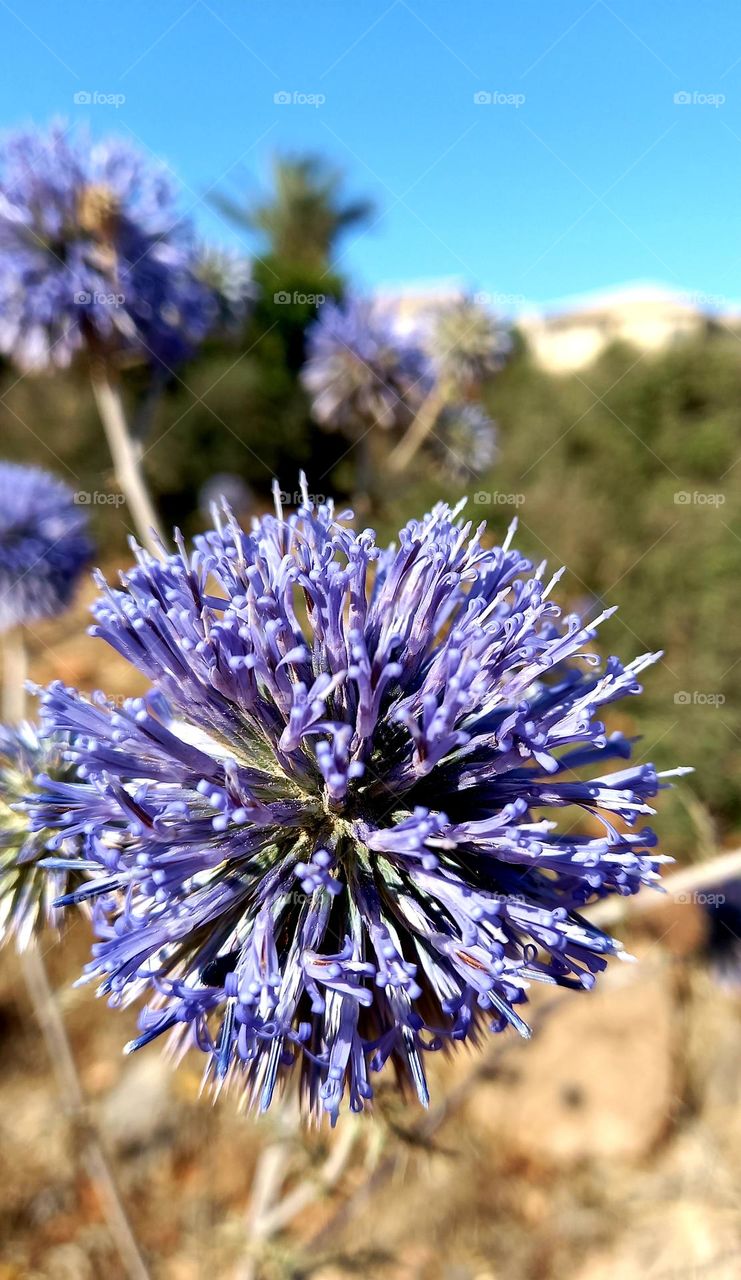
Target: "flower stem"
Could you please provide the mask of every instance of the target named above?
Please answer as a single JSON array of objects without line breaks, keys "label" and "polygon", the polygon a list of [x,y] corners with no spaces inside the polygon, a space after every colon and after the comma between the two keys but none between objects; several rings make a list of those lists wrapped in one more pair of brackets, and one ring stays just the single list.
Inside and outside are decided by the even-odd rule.
[{"label": "flower stem", "polygon": [[237,1268],[233,1280],[256,1280],[261,1253],[271,1233],[265,1231],[264,1223],[270,1216],[280,1195],[296,1145],[297,1135],[301,1134],[298,1100],[291,1096],[284,1100],[277,1124],[277,1133],[263,1148],[259,1155],[252,1182],[246,1216],[246,1231],[248,1255]]},{"label": "flower stem", "polygon": [[323,1166],[309,1179],[304,1179],[273,1207],[264,1209],[261,1226],[261,1239],[267,1240],[282,1231],[300,1214],[313,1204],[331,1193],[342,1177],[348,1164],[360,1133],[356,1117],[345,1117],[344,1126]]},{"label": "flower stem", "polygon": [[[113,1174],[96,1132],[91,1124],[84,1092],[59,1006],[50,985],[39,941],[36,937],[29,947],[19,953],[19,961],[29,998],[46,1046],[56,1081],[58,1095],[74,1132],[81,1145],[82,1159],[92,1183],[98,1194],[108,1228],[128,1280],[149,1280],[149,1275],[140,1254],[120,1197]],[[22,630],[17,628],[2,637],[3,661],[2,720],[12,723],[22,720],[25,712],[25,685],[27,658]]]},{"label": "flower stem", "polygon": [[25,683],[27,676],[27,662],[25,645],[21,628],[17,627],[2,634],[2,718],[7,723],[16,724],[23,719],[25,707]]},{"label": "flower stem", "polygon": [[161,557],[163,538],[157,514],[145,484],[141,463],[141,448],[132,438],[127,425],[119,389],[112,382],[102,360],[94,363],[91,370],[92,387],[99,415],[107,437],[117,482],[126,499],[133,521],[142,544],[154,556]]},{"label": "flower stem", "polygon": [[406,433],[390,454],[388,460],[389,469],[393,472],[402,472],[411,462],[433,428],[445,401],[445,396],[438,384],[426,396]]},{"label": "flower stem", "polygon": [[110,1166],[97,1134],[92,1127],[86,1100],[59,1006],[50,985],[42,953],[36,941],[20,955],[23,978],[44,1039],[57,1082],[57,1090],[73,1132],[80,1144],[82,1160],[100,1202],[108,1229],[118,1252],[125,1276],[130,1280],[149,1280],[149,1273],[143,1261],[130,1225]]},{"label": "flower stem", "polygon": [[281,1132],[260,1154],[253,1181],[247,1220],[248,1257],[232,1280],[256,1280],[262,1256],[272,1239],[286,1230],[297,1216],[325,1197],[329,1197],[340,1181],[350,1161],[360,1135],[360,1129],[354,1116],[346,1118],[344,1126],[322,1166],[306,1175],[281,1198],[281,1192],[296,1145],[296,1133],[301,1131],[299,1109],[288,1104],[288,1109],[281,1122]]}]

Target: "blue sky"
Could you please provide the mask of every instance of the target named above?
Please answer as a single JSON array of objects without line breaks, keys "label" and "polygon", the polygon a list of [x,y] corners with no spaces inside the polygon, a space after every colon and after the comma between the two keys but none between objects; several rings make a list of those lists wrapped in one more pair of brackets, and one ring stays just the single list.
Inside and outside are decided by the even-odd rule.
[{"label": "blue sky", "polygon": [[[378,202],[378,222],[347,248],[342,266],[362,285],[454,276],[511,300],[544,300],[633,279],[649,279],[730,299],[741,298],[741,7],[736,0],[507,0],[127,0],[122,5],[106,0],[0,0],[0,125],[7,127],[60,114],[88,121],[96,134],[114,129],[168,160],[184,184],[184,202],[210,237],[234,242],[234,234],[210,208],[205,195],[213,185],[233,195],[258,191],[268,178],[270,155],[277,150],[321,150],[346,170],[349,188]],[[74,103],[80,92],[125,98],[119,105]]]}]

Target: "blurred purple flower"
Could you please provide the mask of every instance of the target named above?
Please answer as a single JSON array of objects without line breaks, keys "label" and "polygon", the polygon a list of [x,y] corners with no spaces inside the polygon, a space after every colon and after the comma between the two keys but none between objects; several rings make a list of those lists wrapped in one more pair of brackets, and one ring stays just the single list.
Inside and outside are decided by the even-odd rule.
[{"label": "blurred purple flower", "polygon": [[55,477],[40,469],[0,461],[0,632],[36,619],[53,616],[68,607],[79,577],[92,556],[93,548],[87,534],[87,516],[84,506],[76,505],[72,491]]},{"label": "blurred purple flower", "polygon": [[74,136],[59,122],[44,132],[35,129],[11,134],[0,149],[0,350],[25,371],[67,366],[85,348],[105,358],[131,357],[162,362],[169,367],[186,357],[203,339],[218,316],[213,290],[197,276],[197,254],[190,226],[178,216],[174,189],[163,167],[147,159],[125,142],[114,138],[95,143],[84,130]]},{"label": "blurred purple flower", "polygon": [[375,426],[385,429],[406,425],[426,389],[425,361],[418,348],[396,333],[370,300],[351,299],[341,304],[327,302],[321,307],[319,317],[309,331],[307,360],[302,373],[302,380],[312,400],[312,411],[319,424],[355,436]]},{"label": "blurred purple flower", "polygon": [[491,548],[445,504],[401,530],[398,545],[380,550],[370,529],[355,534],[329,504],[314,510],[307,495],[298,514],[263,517],[244,533],[231,518],[163,563],[142,552],[118,590],[103,588],[93,630],[152,681],[154,691],[119,708],[53,684],[42,698],[47,728],[76,737],[70,752],[83,780],[49,789],[36,807],[36,822],[85,839],[85,886],[62,901],[94,900],[99,941],[87,970],[116,1004],[149,994],[134,1049],[172,1030],[176,1052],[195,1044],[207,1054],[213,1083],[233,1082],[264,1110],[281,1080],[295,1065],[310,1105],[337,1117],[344,1095],[357,1111],[372,1097],[371,1075],[387,1065],[426,1102],[425,1053],[510,1026],[530,1034],[518,1010],[532,981],[587,989],[620,945],[580,916],[585,904],[610,893],[631,894],[658,880],[655,836],[641,824],[661,783],[651,764],[627,765],[631,742],[619,732],[608,736],[598,717],[603,706],[640,690],[638,675],[657,655],[604,667],[587,648],[597,626],[560,613],[544,576],[508,545]]},{"label": "blurred purple flower", "polygon": [[443,410],[435,426],[434,438],[440,463],[446,474],[452,474],[463,483],[491,469],[496,457],[496,426],[483,407],[477,404],[451,405]]}]

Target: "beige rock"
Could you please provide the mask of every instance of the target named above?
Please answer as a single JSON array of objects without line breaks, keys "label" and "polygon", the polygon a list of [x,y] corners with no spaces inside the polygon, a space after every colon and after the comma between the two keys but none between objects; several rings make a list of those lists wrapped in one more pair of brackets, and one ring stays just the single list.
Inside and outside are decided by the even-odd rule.
[{"label": "beige rock", "polygon": [[48,1250],[44,1258],[42,1274],[46,1280],[93,1280],[93,1270],[89,1259],[80,1247],[71,1243],[58,1246]]},{"label": "beige rock", "polygon": [[573,1280],[637,1280],[665,1280],[702,1275],[703,1280],[738,1280],[741,1244],[741,1231],[736,1213],[716,1211],[701,1202],[681,1201],[675,1204],[659,1205],[622,1237],[616,1248],[593,1257],[576,1274]]},{"label": "beige rock", "polygon": [[172,1072],[167,1062],[159,1052],[139,1055],[128,1060],[120,1079],[98,1108],[98,1117],[101,1130],[108,1142],[123,1155],[141,1152],[170,1137],[177,1120],[176,1109],[171,1092]]},{"label": "beige rock", "polygon": [[565,1162],[597,1157],[634,1160],[651,1149],[665,1131],[671,1119],[674,1102],[672,1062],[672,1000],[666,972],[649,966],[614,965],[594,992],[567,995],[561,1007],[536,1030],[533,1040],[507,1052],[501,1076],[474,1088],[467,1110],[476,1130],[492,1137],[501,1147],[547,1162]]}]

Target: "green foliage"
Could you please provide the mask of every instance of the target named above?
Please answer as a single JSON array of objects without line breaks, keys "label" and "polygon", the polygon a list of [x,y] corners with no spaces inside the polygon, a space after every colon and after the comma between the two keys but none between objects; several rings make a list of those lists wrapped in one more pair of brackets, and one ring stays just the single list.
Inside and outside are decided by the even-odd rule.
[{"label": "green foliage", "polygon": [[256,265],[255,279],[260,293],[246,330],[237,347],[210,344],[179,378],[172,381],[161,403],[149,444],[148,470],[155,488],[164,499],[164,514],[187,526],[205,478],[218,473],[231,472],[243,477],[253,489],[269,491],[273,475],[295,477],[299,468],[331,470],[338,455],[345,450],[341,441],[324,435],[311,421],[307,399],[297,377],[304,361],[305,332],[324,298],[341,296],[340,278],[329,272],[308,272],[270,258]]},{"label": "green foliage", "polygon": [[373,206],[368,200],[346,200],[342,193],[342,174],[327,165],[322,157],[311,156],[277,157],[273,165],[273,191],[265,199],[246,206],[224,195],[217,196],[214,202],[231,221],[260,236],[261,251],[297,269],[320,273],[333,258],[337,244],[341,237],[366,223],[373,215]]},{"label": "green foliage", "polygon": [[343,279],[331,266],[340,238],[369,218],[373,210],[367,201],[348,201],[343,197],[341,175],[316,157],[276,158],[273,171],[274,191],[266,200],[244,207],[221,195],[217,202],[227,216],[260,237],[260,255],[255,259],[253,276],[257,299],[244,333],[232,349],[222,343],[209,343],[186,372],[170,382],[149,441],[148,468],[166,518],[187,524],[204,480],[217,473],[234,472],[258,490],[268,488],[274,475],[294,477],[301,466],[313,471],[326,491],[330,486],[329,477],[346,448],[341,439],[325,436],[311,420],[308,403],[297,376],[305,360],[305,332],[326,299],[342,297]]}]

